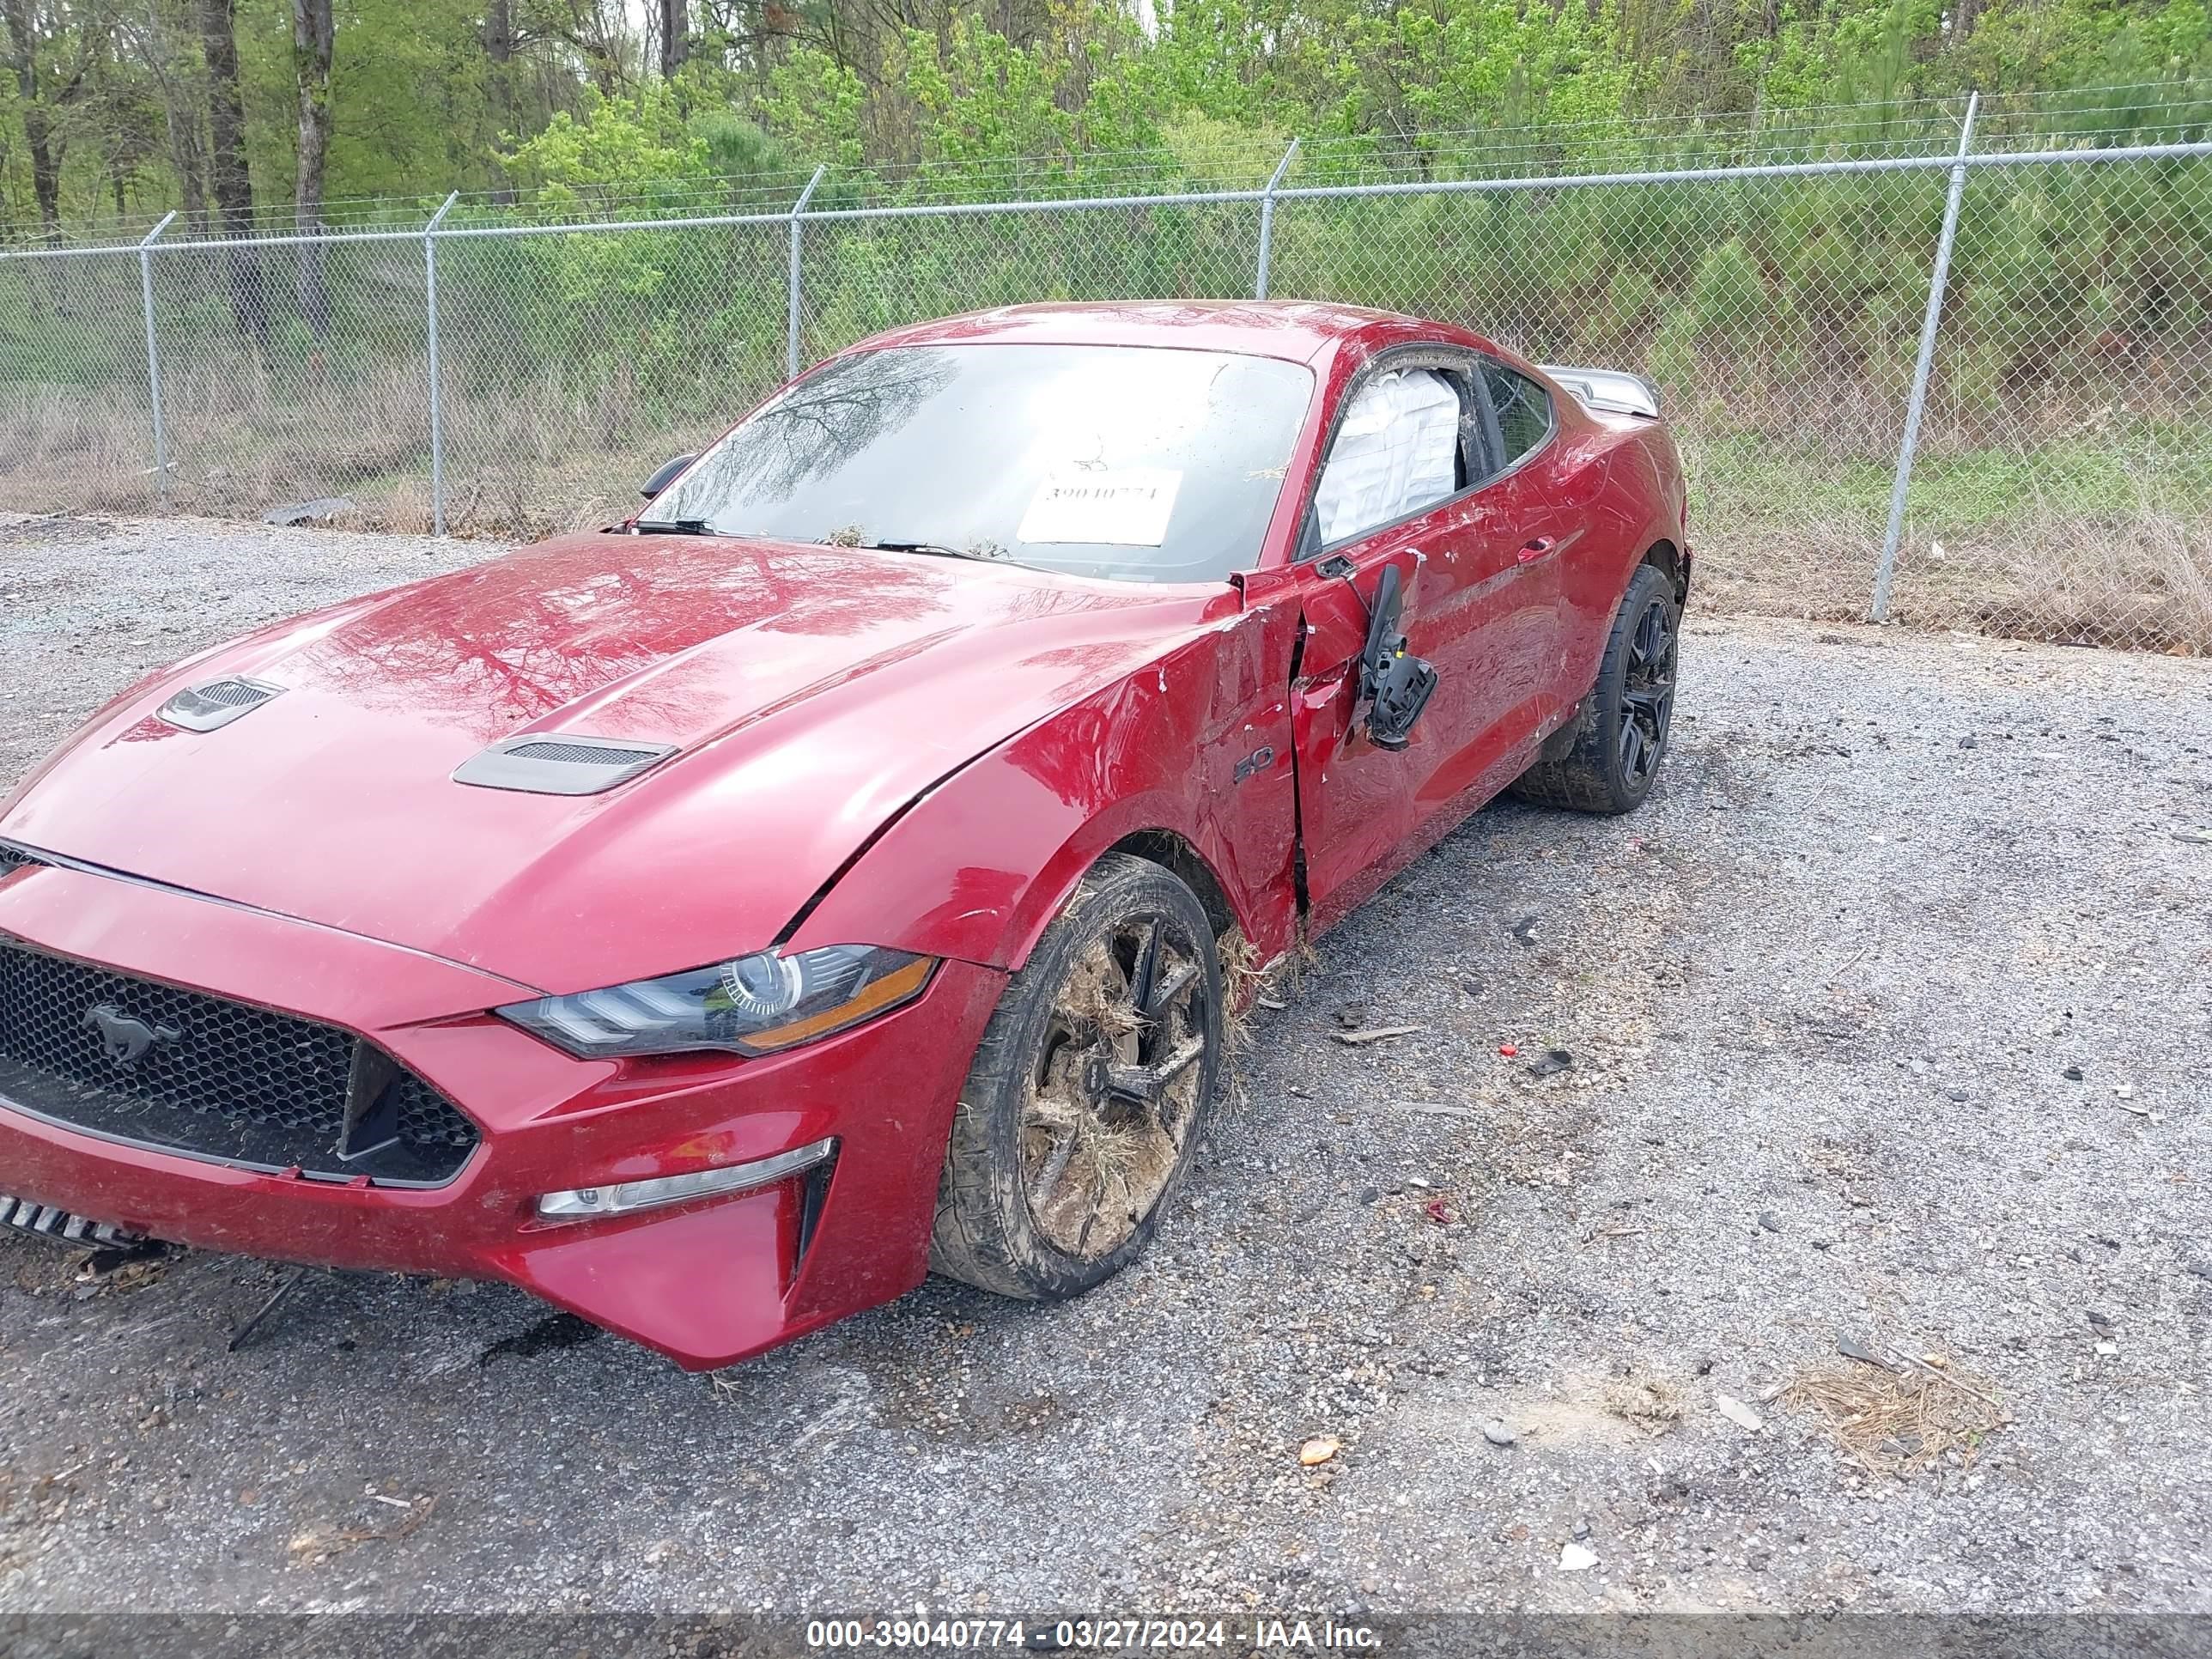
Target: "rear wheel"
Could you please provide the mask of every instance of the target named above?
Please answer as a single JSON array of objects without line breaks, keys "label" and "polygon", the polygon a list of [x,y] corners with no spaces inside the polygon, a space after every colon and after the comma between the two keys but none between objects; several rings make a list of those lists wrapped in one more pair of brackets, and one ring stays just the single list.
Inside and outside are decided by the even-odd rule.
[{"label": "rear wheel", "polygon": [[1675,690],[1680,619],[1672,580],[1661,569],[1644,564],[1632,578],[1613,625],[1595,684],[1570,725],[1555,736],[1542,757],[1514,782],[1514,793],[1537,804],[1606,814],[1625,813],[1640,805],[1650,791],[1668,743]]},{"label": "rear wheel", "polygon": [[1164,868],[1134,856],[1110,854],[1093,867],[1008,985],[988,1028],[957,1108],[940,1184],[931,1259],[935,1271],[1001,1294],[1032,1299],[1065,1299],[1098,1285],[1141,1253],[1187,1167],[1214,1091],[1223,1036],[1220,969],[1207,915],[1189,887]]}]

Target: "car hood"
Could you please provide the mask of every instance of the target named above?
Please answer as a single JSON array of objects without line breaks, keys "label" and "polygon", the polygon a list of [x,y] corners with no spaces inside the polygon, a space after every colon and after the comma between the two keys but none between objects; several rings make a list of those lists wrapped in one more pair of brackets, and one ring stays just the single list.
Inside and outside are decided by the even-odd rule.
[{"label": "car hood", "polygon": [[[970,760],[1064,704],[1135,668],[1236,604],[1232,591],[1114,585],[933,556],[781,544],[599,534],[570,538],[264,630],[152,678],[109,706],[34,773],[0,816],[0,836],[59,855],[429,952],[556,994],[682,969],[768,945],[892,815]],[[471,787],[453,781],[453,770],[494,740],[528,733],[586,735],[676,745],[676,757],[605,793],[570,798]],[[282,687],[283,693],[215,732],[183,732],[153,713],[175,690],[230,674]]]}]

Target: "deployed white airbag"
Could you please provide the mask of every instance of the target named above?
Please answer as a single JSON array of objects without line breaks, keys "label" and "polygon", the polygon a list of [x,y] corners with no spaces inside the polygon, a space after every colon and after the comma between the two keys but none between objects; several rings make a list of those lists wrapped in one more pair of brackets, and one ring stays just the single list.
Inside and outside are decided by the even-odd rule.
[{"label": "deployed white airbag", "polygon": [[1316,492],[1316,507],[1322,540],[1325,544],[1391,521],[1454,493],[1461,409],[1457,393],[1447,378],[1430,369],[1386,372],[1359,390],[1340,424]]}]

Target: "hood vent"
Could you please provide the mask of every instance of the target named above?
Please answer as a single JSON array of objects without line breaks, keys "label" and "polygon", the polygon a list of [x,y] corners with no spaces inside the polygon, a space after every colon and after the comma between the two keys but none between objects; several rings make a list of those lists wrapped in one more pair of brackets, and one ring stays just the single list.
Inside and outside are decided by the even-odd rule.
[{"label": "hood vent", "polygon": [[528,736],[501,740],[467,761],[452,775],[455,782],[478,787],[556,795],[590,795],[609,790],[646,770],[676,752],[676,746],[570,736]]},{"label": "hood vent", "polygon": [[158,710],[159,717],[168,724],[192,732],[210,732],[240,718],[283,692],[283,688],[234,676],[209,682],[176,692]]}]

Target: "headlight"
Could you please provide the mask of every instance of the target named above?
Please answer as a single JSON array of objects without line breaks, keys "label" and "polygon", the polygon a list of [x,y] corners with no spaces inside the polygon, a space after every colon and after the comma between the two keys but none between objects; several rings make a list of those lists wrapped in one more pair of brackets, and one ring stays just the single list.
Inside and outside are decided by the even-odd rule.
[{"label": "headlight", "polygon": [[605,1058],[721,1050],[755,1055],[771,1053],[848,1027],[914,999],[927,984],[935,960],[878,946],[828,946],[787,957],[772,951],[678,974],[604,989],[506,1006],[495,1012],[579,1057]]}]

